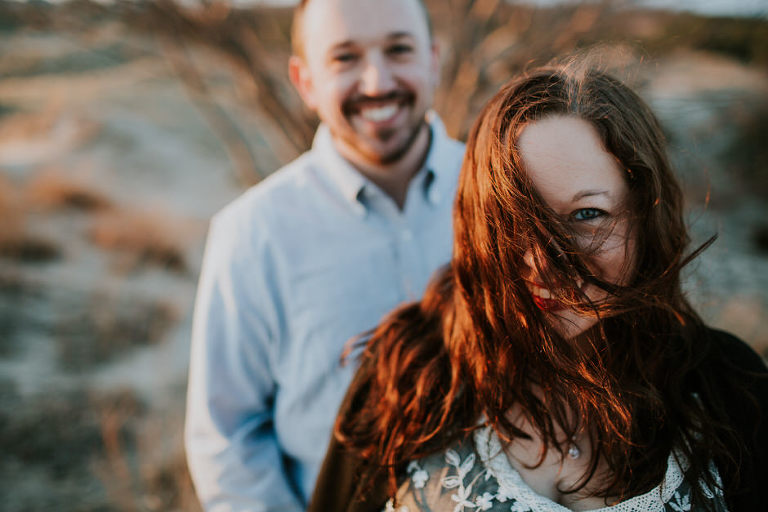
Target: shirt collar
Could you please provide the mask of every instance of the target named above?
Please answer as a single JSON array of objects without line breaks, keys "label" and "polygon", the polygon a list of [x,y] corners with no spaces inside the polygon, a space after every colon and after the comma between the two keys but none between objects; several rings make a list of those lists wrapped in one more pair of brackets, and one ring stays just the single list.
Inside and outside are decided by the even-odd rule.
[{"label": "shirt collar", "polygon": [[455,181],[455,176],[453,181],[445,176],[445,170],[455,168],[456,163],[450,160],[455,157],[456,151],[447,146],[452,142],[448,136],[444,124],[435,111],[430,110],[427,114],[427,118],[432,134],[431,142],[424,166],[427,170],[428,174],[424,182],[424,193],[431,205],[436,205],[446,199],[445,195],[449,194],[451,187]]},{"label": "shirt collar", "polygon": [[[370,181],[351,164],[339,154],[334,145],[329,128],[325,124],[321,124],[316,131],[312,146],[312,151],[316,156],[321,167],[345,198],[360,213],[365,213],[365,208],[361,201],[363,191]],[[430,110],[426,115],[426,119],[431,131],[431,139],[430,144],[423,168],[415,175],[414,180],[425,170],[427,175],[423,182],[423,192],[430,203],[434,205],[438,203],[443,199],[441,189],[438,185],[440,174],[439,169],[450,168],[455,163],[446,161],[455,152],[443,150],[449,140],[444,125],[439,117],[435,112]]]},{"label": "shirt collar", "polygon": [[366,184],[367,180],[360,172],[338,153],[334,145],[329,128],[325,124],[321,124],[316,131],[312,146],[312,152],[316,156],[321,168],[330,178],[332,182],[342,193],[345,199],[352,203],[358,204],[359,196]]}]

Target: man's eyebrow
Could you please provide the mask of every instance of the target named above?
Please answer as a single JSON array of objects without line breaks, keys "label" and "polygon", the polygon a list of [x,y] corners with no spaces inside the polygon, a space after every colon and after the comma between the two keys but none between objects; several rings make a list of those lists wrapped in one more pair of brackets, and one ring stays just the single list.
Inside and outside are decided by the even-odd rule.
[{"label": "man's eyebrow", "polygon": [[347,40],[335,44],[331,46],[330,51],[347,48],[350,47],[354,46],[355,44],[353,40]]},{"label": "man's eyebrow", "polygon": [[[387,34],[386,39],[391,40],[405,38],[413,38],[415,37],[411,32],[405,31],[398,31]],[[353,39],[348,39],[337,43],[331,46],[331,50],[341,49],[354,46],[357,44]]]},{"label": "man's eyebrow", "polygon": [[611,194],[606,190],[594,189],[592,190],[583,190],[575,194],[572,199],[572,202],[575,202],[586,197],[590,197],[600,195],[605,195],[609,196]]}]

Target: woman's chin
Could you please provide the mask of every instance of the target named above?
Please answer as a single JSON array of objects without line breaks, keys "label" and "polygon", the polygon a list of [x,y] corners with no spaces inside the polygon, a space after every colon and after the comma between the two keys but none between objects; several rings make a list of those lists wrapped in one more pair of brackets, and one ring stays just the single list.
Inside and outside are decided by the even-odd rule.
[{"label": "woman's chin", "polygon": [[548,316],[551,320],[553,328],[564,338],[569,339],[581,334],[595,325],[598,320],[596,317],[581,314],[574,310],[570,309],[561,309],[556,311],[550,311]]}]

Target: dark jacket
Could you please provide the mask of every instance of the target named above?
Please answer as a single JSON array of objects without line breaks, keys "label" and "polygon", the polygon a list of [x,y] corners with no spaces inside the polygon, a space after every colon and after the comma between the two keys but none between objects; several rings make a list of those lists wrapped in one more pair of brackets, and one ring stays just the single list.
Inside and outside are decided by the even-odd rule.
[{"label": "dark jacket", "polygon": [[[765,363],[746,343],[726,332],[710,329],[706,332],[712,342],[712,349],[704,364],[705,371],[716,381],[713,389],[721,389],[721,395],[727,397],[726,405],[732,422],[746,448],[743,452],[734,447],[733,453],[740,453],[740,477],[736,483],[734,473],[720,471],[726,491],[726,499],[730,512],[751,512],[768,510],[768,472],[764,468],[768,463],[768,370]],[[347,450],[334,438],[331,442],[319,475],[308,512],[382,512],[388,498],[387,472],[381,471],[373,475],[373,480],[363,480],[362,475],[370,470],[364,461]],[[359,408],[366,391],[356,378],[352,382],[338,414],[343,415]],[[726,380],[725,376],[734,372],[743,376],[742,386],[736,389],[729,389],[731,380]],[[715,462],[718,468],[727,468],[728,464]],[[742,391],[745,387],[751,391],[751,396]],[[708,397],[701,396],[705,405]]]}]

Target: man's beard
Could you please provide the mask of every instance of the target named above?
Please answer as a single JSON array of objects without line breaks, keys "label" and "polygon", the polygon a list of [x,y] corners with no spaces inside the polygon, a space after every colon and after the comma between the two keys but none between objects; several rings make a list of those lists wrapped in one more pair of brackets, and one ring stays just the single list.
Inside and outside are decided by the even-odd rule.
[{"label": "man's beard", "polygon": [[[407,107],[413,108],[415,101],[415,94],[409,91],[401,89],[379,97],[354,96],[348,99],[342,104],[342,111],[350,129],[336,135],[349,147],[352,148],[370,162],[376,165],[387,165],[397,162],[413,147],[423,127],[427,124],[423,114],[416,125],[410,127],[385,129],[378,132],[372,137],[368,137],[356,130],[351,120],[352,116],[359,116],[361,108],[367,104],[378,104],[395,101],[399,104],[399,108]],[[381,142],[386,143],[404,130],[411,129],[406,139],[391,151],[382,154],[368,147],[367,140],[375,139]]]},{"label": "man's beard", "polygon": [[[422,117],[421,121],[415,126],[413,128],[407,139],[397,148],[393,151],[385,155],[381,155],[377,163],[380,165],[388,165],[399,161],[412,148],[418,137],[423,127],[426,127],[426,120]],[[395,136],[394,132],[391,136]]]}]

